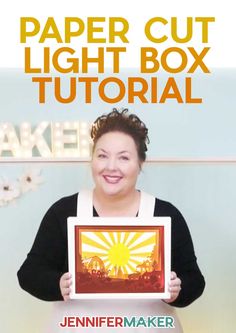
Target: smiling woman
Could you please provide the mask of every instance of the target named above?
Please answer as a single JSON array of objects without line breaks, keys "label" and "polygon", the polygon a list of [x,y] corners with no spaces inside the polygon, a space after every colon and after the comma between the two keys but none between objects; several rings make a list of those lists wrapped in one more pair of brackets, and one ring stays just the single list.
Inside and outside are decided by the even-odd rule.
[{"label": "smiling woman", "polygon": [[[170,328],[172,332],[182,332],[182,328],[174,311],[174,306],[182,307],[191,303],[202,294],[205,284],[204,279],[198,267],[189,230],[181,213],[171,204],[148,195],[149,203],[144,207],[142,192],[136,188],[138,176],[146,157],[148,138],[148,130],[143,122],[135,114],[129,114],[127,109],[120,112],[115,109],[110,114],[99,117],[92,126],[91,135],[94,144],[91,166],[95,186],[87,204],[82,193],[63,198],[54,204],[48,211],[44,217],[32,248],[18,273],[19,282],[22,288],[40,299],[51,301],[69,301],[55,303],[55,314],[48,332],[58,333],[58,323],[68,314],[88,316],[120,315],[129,316],[133,315],[148,316],[155,314],[169,315],[174,317],[175,328]],[[100,217],[133,217],[146,215],[147,221],[149,216],[170,216],[172,221],[171,232],[171,279],[169,283],[170,299],[160,300],[144,300],[137,302],[130,300],[120,302],[108,301],[98,302],[98,300],[70,300],[72,277],[68,270],[67,227],[67,218],[71,216],[86,217],[87,212]],[[135,233],[129,237],[125,232],[110,233],[99,235],[91,232],[83,234],[82,242],[84,257],[81,257],[81,267],[89,266],[97,276],[101,265],[112,277],[125,279],[128,275],[147,274],[151,267],[158,274],[158,263],[154,264],[154,254],[150,255],[155,248],[153,233]],[[129,332],[133,332],[134,328],[129,327]],[[149,256],[144,265],[143,259]],[[144,328],[138,332],[146,332]],[[139,256],[133,257],[134,253]]]},{"label": "smiling woman", "polygon": [[[131,209],[134,197],[138,198],[139,196],[135,188],[135,186],[140,169],[140,164],[134,140],[129,136],[120,132],[109,132],[100,137],[97,142],[94,150],[92,162],[92,170],[93,178],[95,183],[94,198],[95,207],[99,215],[110,216],[114,214],[114,209],[110,210],[107,206],[106,201],[115,198],[116,206],[118,203],[118,198],[130,202],[131,206],[125,205],[126,209],[123,216],[135,216],[138,209],[134,213]],[[130,210],[126,208],[130,206]]]}]

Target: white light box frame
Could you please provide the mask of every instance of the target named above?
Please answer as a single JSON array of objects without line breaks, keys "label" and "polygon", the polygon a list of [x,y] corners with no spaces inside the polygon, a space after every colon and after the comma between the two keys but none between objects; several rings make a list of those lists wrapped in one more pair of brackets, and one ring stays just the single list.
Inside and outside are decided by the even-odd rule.
[{"label": "white light box frame", "polygon": [[68,249],[69,271],[72,275],[72,291],[70,295],[71,299],[97,299],[101,298],[128,299],[167,299],[171,297],[168,291],[168,284],[170,280],[171,260],[171,221],[170,217],[159,217],[143,218],[139,217],[123,218],[114,217],[110,218],[106,217],[94,217],[88,218],[68,217]]}]

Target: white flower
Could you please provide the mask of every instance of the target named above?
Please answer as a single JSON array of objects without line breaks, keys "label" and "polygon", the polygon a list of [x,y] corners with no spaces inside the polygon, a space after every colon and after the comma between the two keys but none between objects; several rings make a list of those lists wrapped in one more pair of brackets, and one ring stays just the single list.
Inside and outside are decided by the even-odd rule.
[{"label": "white flower", "polygon": [[19,181],[22,193],[24,193],[31,190],[35,190],[38,186],[40,184],[43,182],[41,175],[40,177],[41,170],[39,169],[27,169],[24,174],[20,177],[19,176]]},{"label": "white flower", "polygon": [[18,197],[20,195],[20,191],[18,183],[16,182],[9,181],[7,178],[2,178],[2,180],[0,180],[0,206],[3,206],[7,204],[11,201]]}]

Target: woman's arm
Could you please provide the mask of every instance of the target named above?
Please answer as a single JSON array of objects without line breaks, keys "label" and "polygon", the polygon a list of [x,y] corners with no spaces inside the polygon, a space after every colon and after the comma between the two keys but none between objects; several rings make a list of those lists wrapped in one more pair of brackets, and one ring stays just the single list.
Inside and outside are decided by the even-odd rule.
[{"label": "woman's arm", "polygon": [[205,287],[205,281],[203,276],[198,266],[190,233],[186,223],[182,215],[174,206],[169,203],[162,201],[158,203],[160,216],[171,216],[171,247],[172,245],[171,254],[171,270],[174,271],[181,282],[181,288],[178,297],[172,302],[170,304],[177,307],[184,307],[190,304],[195,300],[202,294]]},{"label": "woman's arm", "polygon": [[20,286],[26,291],[37,298],[48,301],[55,301],[63,299],[59,285],[61,276],[68,271],[67,237],[66,230],[67,217],[72,216],[75,212],[74,206],[76,202],[75,198],[69,200],[70,197],[60,200],[50,208],[43,218],[32,247],[26,259],[17,273]]}]

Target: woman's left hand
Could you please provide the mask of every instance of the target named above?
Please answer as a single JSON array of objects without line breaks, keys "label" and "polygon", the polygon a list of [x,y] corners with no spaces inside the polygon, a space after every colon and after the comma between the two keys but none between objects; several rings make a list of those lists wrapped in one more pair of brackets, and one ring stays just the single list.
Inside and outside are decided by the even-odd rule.
[{"label": "woman's left hand", "polygon": [[175,301],[179,295],[181,288],[181,282],[180,278],[178,278],[176,273],[172,271],[171,274],[171,279],[169,283],[169,286],[168,291],[169,291],[171,296],[170,299],[165,299],[164,301],[167,303],[171,303]]}]

